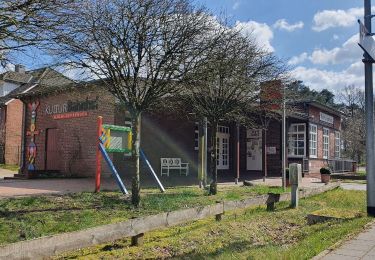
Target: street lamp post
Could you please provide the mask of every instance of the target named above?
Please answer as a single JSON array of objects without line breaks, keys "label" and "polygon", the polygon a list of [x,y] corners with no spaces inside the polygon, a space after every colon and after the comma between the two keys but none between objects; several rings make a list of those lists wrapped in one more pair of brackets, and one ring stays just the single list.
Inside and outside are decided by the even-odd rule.
[{"label": "street lamp post", "polygon": [[[374,135],[373,98],[373,77],[372,64],[374,61],[367,51],[365,51],[363,60],[365,69],[365,98],[366,120],[366,162],[367,184],[367,213],[371,216],[375,216],[375,170]],[[371,0],[364,0],[364,25],[367,32],[366,36],[361,35],[361,37],[372,37],[371,28]]]}]

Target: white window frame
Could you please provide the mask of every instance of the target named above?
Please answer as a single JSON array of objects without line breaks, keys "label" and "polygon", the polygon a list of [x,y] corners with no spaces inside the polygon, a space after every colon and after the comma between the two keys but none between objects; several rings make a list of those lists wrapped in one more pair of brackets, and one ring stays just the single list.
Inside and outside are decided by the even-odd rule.
[{"label": "white window frame", "polygon": [[[330,132],[329,128],[325,128],[324,126],[323,131],[323,159],[328,159],[329,157],[330,147],[329,136]],[[327,133],[327,134],[325,133],[326,131]]]},{"label": "white window frame", "polygon": [[336,158],[340,158],[341,156],[341,133],[339,131],[335,131],[335,156]]},{"label": "white window frame", "polygon": [[194,128],[194,150],[197,151],[199,150],[199,124],[200,123],[196,122]]},{"label": "white window frame", "polygon": [[309,157],[312,158],[317,158],[317,154],[318,148],[317,150],[318,138],[318,128],[316,124],[309,124]]},{"label": "white window frame", "polygon": [[[304,158],[306,155],[306,124],[304,123],[294,123],[289,126],[288,133],[288,157],[300,158]],[[298,146],[297,148],[294,147],[292,148],[290,144],[291,144],[291,136],[296,135],[300,135],[303,134],[303,140],[299,140],[299,139],[296,141],[303,141],[303,154],[295,154],[295,148],[298,152]],[[296,126],[298,130],[298,126],[303,126],[303,131],[290,131]],[[293,153],[291,153],[291,148],[292,150],[293,148]]]},{"label": "white window frame", "polygon": [[230,154],[230,150],[229,152],[230,146],[230,132],[229,127],[225,126],[218,126],[216,141],[217,141],[217,152],[216,150],[217,156],[217,169],[220,170],[229,170]]}]

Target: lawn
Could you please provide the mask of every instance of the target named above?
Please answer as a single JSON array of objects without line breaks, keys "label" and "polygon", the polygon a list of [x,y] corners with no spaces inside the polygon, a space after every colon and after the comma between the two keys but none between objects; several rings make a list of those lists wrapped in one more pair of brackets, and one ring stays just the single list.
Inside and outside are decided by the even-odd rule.
[{"label": "lawn", "polygon": [[[130,247],[128,238],[111,243],[80,250],[56,257],[60,259],[125,259],[144,258],[149,259],[164,258],[187,259],[309,259],[351,234],[360,232],[367,223],[371,222],[372,218],[366,217],[365,192],[357,191],[345,191],[338,189],[315,196],[301,200],[299,209],[290,209],[287,202],[278,203],[274,212],[267,212],[264,207],[259,207],[226,213],[220,223],[211,218],[145,234],[144,246]],[[362,216],[351,220],[327,222],[308,226],[305,218],[307,214],[325,208],[333,210],[360,212]]]},{"label": "lawn", "polygon": [[357,171],[356,174],[360,176],[366,176],[366,171]]},{"label": "lawn", "polygon": [[1,164],[0,163],[0,168],[9,170],[13,171],[17,171],[19,170],[19,166],[17,165]]},{"label": "lawn", "polygon": [[271,188],[263,186],[249,187],[232,186],[230,187],[219,187],[219,194],[215,196],[208,196],[205,191],[191,187],[167,189],[166,194],[161,194],[158,190],[152,189],[144,189],[142,195],[142,204],[140,208],[136,209],[131,206],[129,199],[125,197],[119,192],[84,193],[56,196],[47,196],[22,198],[6,199],[0,200],[0,245],[34,238],[59,233],[79,230],[100,225],[113,223],[123,221],[134,217],[154,214],[167,211],[171,211],[183,208],[212,204],[219,200],[236,200],[270,192],[278,193],[282,192],[282,188]]}]

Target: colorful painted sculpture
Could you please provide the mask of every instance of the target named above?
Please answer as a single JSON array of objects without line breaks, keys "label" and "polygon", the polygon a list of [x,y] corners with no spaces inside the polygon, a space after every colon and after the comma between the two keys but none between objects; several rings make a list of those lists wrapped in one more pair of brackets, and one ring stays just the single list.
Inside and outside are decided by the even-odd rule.
[{"label": "colorful painted sculpture", "polygon": [[32,137],[31,138],[31,139],[27,149],[28,169],[29,170],[35,170],[35,160],[37,152],[37,148],[35,142],[35,135],[39,134],[39,131],[36,130],[36,111],[39,105],[39,102],[33,102],[28,105],[31,111],[31,119],[29,131],[27,131],[27,135]]}]

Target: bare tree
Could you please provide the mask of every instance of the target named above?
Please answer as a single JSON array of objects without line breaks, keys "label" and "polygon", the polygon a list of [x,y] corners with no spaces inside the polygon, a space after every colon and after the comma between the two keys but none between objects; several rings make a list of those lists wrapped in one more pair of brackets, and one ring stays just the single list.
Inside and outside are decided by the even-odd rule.
[{"label": "bare tree", "polygon": [[54,48],[50,50],[62,60],[67,62],[70,66],[86,71],[91,79],[99,79],[107,89],[122,102],[130,113],[132,118],[132,131],[133,135],[132,152],[136,168],[132,185],[132,203],[138,207],[140,200],[140,175],[139,162],[141,119],[141,114],[150,110],[161,101],[167,95],[171,95],[181,90],[180,82],[184,80],[185,75],[198,67],[205,62],[207,51],[215,45],[222,29],[203,9],[194,8],[188,0],[88,0],[82,1],[60,14],[60,26],[51,31],[51,39],[54,39]]},{"label": "bare tree", "polygon": [[209,151],[210,157],[210,172],[212,177],[212,181],[210,185],[210,194],[217,194],[217,145],[216,136],[218,128],[218,124],[223,121],[249,123],[249,119],[245,112],[257,102],[259,97],[260,83],[266,80],[270,80],[275,73],[275,67],[276,59],[256,46],[252,40],[241,35],[240,31],[228,30],[221,39],[220,44],[213,49],[204,67],[197,71],[189,75],[189,85],[187,89],[187,93],[181,96],[199,119],[205,116],[210,124],[211,138]]},{"label": "bare tree", "polygon": [[40,43],[44,39],[42,37],[44,29],[52,27],[56,22],[50,14],[60,8],[64,8],[66,4],[72,2],[72,0],[53,0],[49,1],[41,0],[2,0],[0,3],[0,62],[4,67],[10,60],[9,53],[16,51],[23,51],[26,47]]},{"label": "bare tree", "polygon": [[344,110],[345,116],[343,120],[342,127],[342,138],[344,141],[344,154],[360,163],[364,157],[365,151],[365,97],[363,89],[358,88],[353,85],[351,85],[344,88],[342,92],[338,94],[339,100],[345,105]]}]

